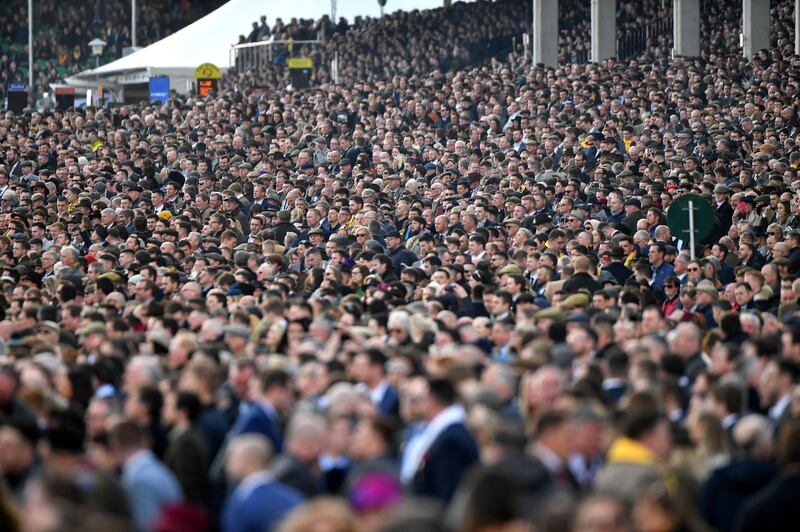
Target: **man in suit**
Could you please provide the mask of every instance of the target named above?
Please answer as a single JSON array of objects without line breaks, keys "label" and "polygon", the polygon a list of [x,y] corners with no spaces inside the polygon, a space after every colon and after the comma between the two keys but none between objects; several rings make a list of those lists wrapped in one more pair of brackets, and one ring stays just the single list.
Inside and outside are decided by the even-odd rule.
[{"label": "man in suit", "polygon": [[203,407],[199,397],[191,392],[179,392],[175,398],[175,407],[169,411],[174,412],[174,425],[169,435],[170,443],[165,452],[164,462],[176,476],[187,501],[201,506],[207,503],[208,491],[208,477],[209,455],[206,441],[197,426],[197,422]]},{"label": "man in suit", "polygon": [[233,437],[248,433],[256,433],[261,434],[267,438],[277,453],[282,450],[283,444],[279,415],[289,409],[292,403],[291,384],[291,378],[285,371],[279,370],[266,371],[250,381],[251,395],[254,399],[252,404],[244,413],[240,415],[231,431]]},{"label": "man in suit", "polygon": [[292,418],[288,425],[284,452],[274,458],[270,463],[268,469],[273,475],[276,480],[300,492],[304,497],[311,498],[319,495],[323,486],[322,479],[319,473],[319,459],[326,445],[327,429],[326,419],[311,412],[298,411]]},{"label": "man in suit", "polygon": [[236,487],[225,502],[221,518],[221,531],[226,532],[242,532],[271,531],[289,511],[303,502],[303,497],[299,492],[276,481],[271,473],[265,469],[272,453],[269,442],[264,436],[257,434],[244,434],[231,441],[225,467],[226,475],[230,483]]},{"label": "man in suit", "polygon": [[380,349],[370,348],[357,355],[354,360],[353,370],[358,381],[358,387],[368,394],[373,403],[382,415],[399,417],[399,396],[397,391],[386,382],[385,375],[386,355]]},{"label": "man in suit", "polygon": [[800,491],[800,420],[793,420],[786,425],[781,441],[780,455],[782,468],[779,478],[748,500],[740,511],[734,530],[744,532],[768,530],[773,531],[785,531],[796,530],[797,526],[796,510],[797,500],[797,495]]},{"label": "man in suit", "polygon": [[128,494],[132,517],[139,531],[150,530],[164,507],[170,504],[180,502],[182,498],[181,486],[173,475],[146,446],[146,437],[144,429],[133,420],[127,419],[119,422],[112,427],[108,435],[109,445],[113,457],[118,466],[122,468],[122,482]]},{"label": "man in suit", "polygon": [[410,462],[415,465],[413,478],[402,478],[409,484],[412,491],[416,495],[436,498],[445,503],[450,501],[463,475],[479,458],[477,444],[465,424],[465,416],[463,408],[456,403],[456,389],[450,381],[443,379],[429,379],[428,384],[428,394],[425,407],[426,426],[422,434],[406,450]]},{"label": "man in suit", "polygon": [[579,488],[579,484],[570,470],[568,461],[574,449],[573,435],[574,431],[574,425],[569,414],[562,411],[553,410],[543,414],[537,425],[536,440],[532,448],[532,454],[548,471],[553,481],[554,488],[559,492],[570,494],[575,494]]},{"label": "man in suit", "polygon": [[786,357],[769,360],[765,366],[759,382],[759,390],[762,407],[767,408],[768,418],[777,436],[781,427],[791,419],[791,396],[793,388],[800,379],[800,368],[797,363]]},{"label": "man in suit", "polygon": [[698,509],[707,523],[720,532],[732,532],[737,513],[731,509],[740,509],[747,499],[760,491],[776,478],[779,471],[774,454],[772,430],[768,419],[759,415],[751,414],[743,418],[737,425],[733,434],[738,453],[729,463],[714,470],[702,488],[698,502]]},{"label": "man in suit", "polygon": [[719,230],[718,232],[720,236],[726,235],[731,224],[734,211],[729,200],[732,190],[726,185],[721,183],[714,186],[715,209],[719,223]]}]

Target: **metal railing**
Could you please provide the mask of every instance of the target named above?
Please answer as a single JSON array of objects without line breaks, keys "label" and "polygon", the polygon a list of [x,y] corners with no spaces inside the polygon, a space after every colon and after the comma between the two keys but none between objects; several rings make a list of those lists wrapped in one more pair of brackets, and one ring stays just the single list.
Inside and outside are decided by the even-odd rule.
[{"label": "metal railing", "polygon": [[322,44],[322,40],[289,40],[276,40],[232,45],[230,51],[230,64],[235,66],[237,72],[242,73],[252,71],[261,71],[266,68],[285,65],[286,59],[310,54],[310,49]]},{"label": "metal railing", "polygon": [[671,38],[673,31],[673,23],[672,16],[640,27],[627,29],[617,40],[616,53],[618,60],[626,60],[635,58],[641,55],[649,47],[654,46],[661,37],[666,37]]}]

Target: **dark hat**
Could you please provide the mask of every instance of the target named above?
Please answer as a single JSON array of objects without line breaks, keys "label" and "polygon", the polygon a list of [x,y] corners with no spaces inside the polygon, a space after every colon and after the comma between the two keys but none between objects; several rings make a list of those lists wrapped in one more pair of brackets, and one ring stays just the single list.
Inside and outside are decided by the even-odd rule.
[{"label": "dark hat", "polygon": [[307,232],[307,236],[317,235],[322,236],[324,235],[324,233],[321,229],[317,228],[313,229],[312,229]]},{"label": "dark hat", "polygon": [[384,238],[402,238],[400,233],[399,232],[395,230],[391,230],[386,233]]},{"label": "dark hat", "polygon": [[628,198],[624,203],[625,206],[634,206],[638,208],[641,208],[641,201],[637,198]]}]

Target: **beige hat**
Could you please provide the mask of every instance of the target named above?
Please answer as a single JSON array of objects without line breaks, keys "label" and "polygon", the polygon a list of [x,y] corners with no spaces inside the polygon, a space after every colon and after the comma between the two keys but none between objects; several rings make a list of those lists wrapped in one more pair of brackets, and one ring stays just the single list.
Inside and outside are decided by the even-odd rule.
[{"label": "beige hat", "polygon": [[704,279],[699,282],[696,286],[696,291],[705,293],[711,296],[716,299],[719,296],[718,291],[714,284],[710,280]]}]

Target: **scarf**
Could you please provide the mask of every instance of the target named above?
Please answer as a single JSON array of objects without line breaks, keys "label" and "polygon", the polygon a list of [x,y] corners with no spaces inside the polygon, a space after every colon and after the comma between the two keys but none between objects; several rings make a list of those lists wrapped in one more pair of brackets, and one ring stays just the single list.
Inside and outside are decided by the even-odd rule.
[{"label": "scarf", "polygon": [[674,495],[678,492],[678,481],[674,474],[667,468],[660,463],[649,449],[637,441],[626,437],[619,437],[612,445],[608,453],[608,463],[629,463],[647,465],[656,469],[664,482],[669,494]]},{"label": "scarf", "polygon": [[403,462],[401,465],[401,478],[403,482],[407,484],[411,482],[420,466],[426,453],[441,434],[448,428],[453,425],[464,422],[465,416],[465,411],[461,405],[451,405],[443,410],[432,420],[426,425],[421,434],[409,442]]}]

